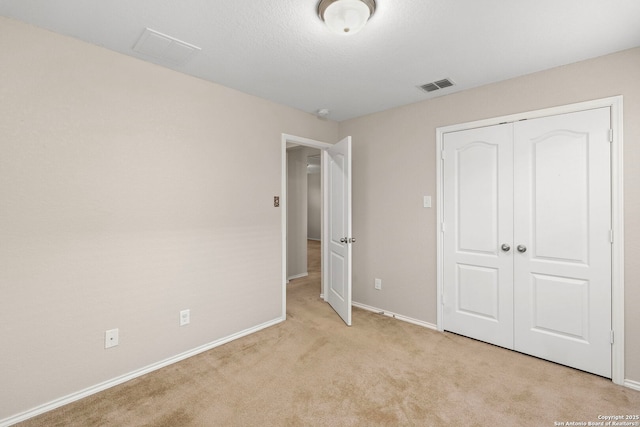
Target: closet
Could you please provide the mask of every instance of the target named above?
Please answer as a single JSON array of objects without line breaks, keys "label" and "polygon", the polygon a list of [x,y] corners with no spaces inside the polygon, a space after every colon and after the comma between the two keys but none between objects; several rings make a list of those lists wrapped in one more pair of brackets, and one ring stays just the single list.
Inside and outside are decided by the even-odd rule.
[{"label": "closet", "polygon": [[443,198],[442,273],[443,293],[442,323],[445,330],[611,378],[611,258],[612,229],[611,220],[611,115],[610,106],[582,111],[448,133],[443,135]]}]

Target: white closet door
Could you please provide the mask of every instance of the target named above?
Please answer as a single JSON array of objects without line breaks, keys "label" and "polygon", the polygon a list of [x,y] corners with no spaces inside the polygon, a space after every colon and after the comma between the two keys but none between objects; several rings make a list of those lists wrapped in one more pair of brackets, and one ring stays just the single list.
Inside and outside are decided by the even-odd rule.
[{"label": "white closet door", "polygon": [[514,246],[526,252],[514,251],[515,350],[611,378],[611,246],[610,145],[609,141],[610,113],[609,107],[587,111],[518,122],[514,128],[514,211],[515,215]]},{"label": "white closet door", "polygon": [[512,194],[513,166],[512,157],[512,125],[501,125],[445,134],[444,141],[444,267],[443,271],[444,293],[443,325],[444,329],[508,348],[513,348],[513,249],[501,250],[503,243],[511,246],[513,229]]}]

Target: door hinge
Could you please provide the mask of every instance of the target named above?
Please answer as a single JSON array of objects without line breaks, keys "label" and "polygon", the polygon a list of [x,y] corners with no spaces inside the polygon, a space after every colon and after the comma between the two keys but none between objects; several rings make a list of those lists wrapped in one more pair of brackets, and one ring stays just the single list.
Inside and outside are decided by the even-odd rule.
[{"label": "door hinge", "polygon": [[445,152],[443,149],[441,152],[441,159],[443,159],[444,161],[445,157]]},{"label": "door hinge", "polygon": [[610,343],[613,344],[614,344],[614,331],[612,331],[614,330],[610,331]]},{"label": "door hinge", "polygon": [[441,224],[441,232],[444,233],[446,229],[445,224],[443,221]]},{"label": "door hinge", "polygon": [[444,292],[441,296],[441,304],[444,305],[445,305],[446,299],[445,300],[445,296]]},{"label": "door hinge", "polygon": [[613,230],[609,230],[609,236],[611,245],[612,244],[614,243],[614,234]]},{"label": "door hinge", "polygon": [[609,141],[611,144],[613,141],[613,129],[609,129],[608,131],[608,135]]}]

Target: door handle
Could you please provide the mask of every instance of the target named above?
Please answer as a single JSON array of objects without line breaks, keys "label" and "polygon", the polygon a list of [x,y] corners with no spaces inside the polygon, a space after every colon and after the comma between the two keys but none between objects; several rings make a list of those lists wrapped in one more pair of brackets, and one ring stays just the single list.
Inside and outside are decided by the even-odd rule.
[{"label": "door handle", "polygon": [[503,243],[501,247],[502,251],[506,252],[510,251],[511,248],[510,245],[509,245],[505,243],[504,245]]},{"label": "door handle", "polygon": [[523,253],[525,253],[527,249],[526,246],[522,245],[518,245],[517,248],[518,252]]},{"label": "door handle", "polygon": [[349,241],[349,243],[355,243],[356,241],[356,239],[354,238],[350,238]]},{"label": "door handle", "polygon": [[342,243],[347,243],[347,238],[341,238],[340,241]]}]

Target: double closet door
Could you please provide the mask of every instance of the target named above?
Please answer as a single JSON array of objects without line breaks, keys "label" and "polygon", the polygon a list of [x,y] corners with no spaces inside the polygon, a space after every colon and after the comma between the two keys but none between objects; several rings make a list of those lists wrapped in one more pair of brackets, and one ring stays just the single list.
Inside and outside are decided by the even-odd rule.
[{"label": "double closet door", "polygon": [[610,108],[608,107],[444,134],[443,166],[444,180],[443,325],[446,330],[607,377],[611,376],[611,240]]}]

